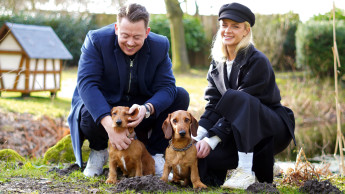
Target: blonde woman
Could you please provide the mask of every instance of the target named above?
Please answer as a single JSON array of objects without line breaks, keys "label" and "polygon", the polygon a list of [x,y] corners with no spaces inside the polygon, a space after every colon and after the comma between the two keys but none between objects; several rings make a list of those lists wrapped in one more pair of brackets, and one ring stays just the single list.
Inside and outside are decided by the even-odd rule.
[{"label": "blonde woman", "polygon": [[[275,81],[275,76],[271,64],[265,55],[254,47],[252,39],[252,28],[255,23],[255,16],[249,8],[239,3],[224,4],[219,10],[219,29],[213,44],[211,52],[212,60],[207,76],[208,86],[205,92],[205,98],[208,102],[200,119],[197,136],[195,138],[198,151],[197,155],[199,159],[199,171],[202,182],[214,186],[221,185],[226,188],[245,189],[256,181],[272,183],[273,176],[274,155],[284,150],[294,138],[294,132],[295,124],[293,112],[288,108],[281,105],[281,98],[279,89]],[[225,181],[227,170],[235,169],[230,178]]]}]

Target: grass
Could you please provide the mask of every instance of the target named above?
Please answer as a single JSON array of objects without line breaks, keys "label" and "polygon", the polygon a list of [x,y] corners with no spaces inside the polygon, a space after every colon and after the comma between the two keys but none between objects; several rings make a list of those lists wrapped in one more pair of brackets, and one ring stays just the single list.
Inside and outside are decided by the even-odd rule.
[{"label": "grass", "polygon": [[[290,158],[298,148],[302,146],[309,158],[308,154],[320,154],[324,152],[327,154],[333,154],[334,150],[334,143],[328,143],[334,141],[336,136],[334,124],[335,124],[335,111],[334,84],[332,79],[319,80],[310,78],[302,72],[295,72],[281,73],[277,72],[276,77],[277,83],[280,89],[282,98],[282,104],[288,106],[294,111],[296,120],[296,137],[299,144],[297,147],[291,146],[283,153],[283,157]],[[60,117],[67,118],[70,108],[71,98],[76,82],[76,69],[63,70],[61,88],[63,89],[57,93],[57,98],[51,99],[49,92],[38,92],[32,93],[30,97],[21,98],[21,93],[1,91],[0,106],[2,110],[7,111],[33,114],[38,116],[47,115],[51,117]],[[79,180],[85,181],[87,185],[92,185],[96,182],[101,182],[97,188],[103,193],[109,186],[105,184],[105,177],[98,177],[90,179],[83,177],[82,172],[75,172],[62,180],[56,173],[47,173],[49,167],[38,168],[37,166],[41,165],[38,160],[32,160],[28,165],[20,166],[2,162],[0,164],[0,185],[14,177],[43,177],[57,181],[75,182]],[[206,76],[207,70],[200,70],[192,69],[190,73],[176,74],[177,86],[183,86],[190,94],[191,100],[189,109],[197,119],[203,113],[206,102],[203,98],[204,92],[207,85]],[[278,186],[281,193],[298,193],[298,189],[290,185]],[[340,88],[339,92],[340,106],[341,110],[345,110],[345,90]],[[332,179],[336,185],[344,191],[344,177],[340,178]],[[215,188],[213,193],[223,193],[230,191]],[[342,117],[342,123],[344,123],[344,114]],[[345,131],[343,126],[343,133]]]},{"label": "grass", "polygon": [[[56,188],[60,186],[66,188],[66,191],[74,191],[85,192],[90,193],[90,191],[95,190],[99,193],[113,193],[109,191],[114,191],[114,185],[110,185],[105,183],[106,177],[103,175],[89,178],[84,176],[81,171],[75,171],[68,175],[60,175],[53,171],[48,171],[53,167],[44,164],[39,160],[30,159],[26,161],[23,165],[18,165],[18,163],[11,163],[3,161],[0,161],[0,186],[9,183],[15,179],[24,178],[20,180],[25,182],[21,184],[35,184],[44,182],[48,182],[49,186],[52,189]],[[279,185],[280,180],[274,180],[280,193],[294,193],[299,194],[299,187],[292,185]],[[243,190],[232,190],[220,188],[211,187],[206,191],[199,192],[201,193],[248,193]],[[331,179],[332,184],[344,191],[345,189],[344,183],[345,177],[340,177]],[[61,164],[55,167],[62,168],[65,167]],[[193,191],[186,191],[185,193],[196,193]],[[170,192],[173,193],[181,193],[179,192]],[[126,193],[134,193],[129,191]],[[38,189],[37,192],[41,192]]]}]

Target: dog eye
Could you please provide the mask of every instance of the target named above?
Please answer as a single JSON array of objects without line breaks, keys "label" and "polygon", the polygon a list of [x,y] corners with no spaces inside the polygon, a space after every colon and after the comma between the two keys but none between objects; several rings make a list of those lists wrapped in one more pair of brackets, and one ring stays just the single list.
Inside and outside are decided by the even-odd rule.
[{"label": "dog eye", "polygon": [[114,112],[113,111],[112,115],[116,115],[118,113]]},{"label": "dog eye", "polygon": [[173,123],[177,123],[177,120],[175,119],[173,119]]},{"label": "dog eye", "polygon": [[189,122],[191,120],[189,118],[185,118],[185,122]]}]

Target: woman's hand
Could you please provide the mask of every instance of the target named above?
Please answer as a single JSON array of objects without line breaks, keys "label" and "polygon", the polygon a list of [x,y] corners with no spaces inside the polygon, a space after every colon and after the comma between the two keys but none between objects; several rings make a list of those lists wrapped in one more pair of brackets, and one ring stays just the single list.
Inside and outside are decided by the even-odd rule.
[{"label": "woman's hand", "polygon": [[197,153],[197,157],[200,158],[204,158],[209,155],[209,154],[211,150],[211,148],[207,142],[203,139],[204,140],[199,141],[196,143]]}]

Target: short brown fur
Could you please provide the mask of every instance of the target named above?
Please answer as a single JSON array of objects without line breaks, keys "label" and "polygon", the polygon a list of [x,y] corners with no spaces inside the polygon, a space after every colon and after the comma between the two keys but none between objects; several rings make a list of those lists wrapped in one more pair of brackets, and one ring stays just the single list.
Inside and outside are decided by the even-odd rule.
[{"label": "short brown fur", "polygon": [[[126,150],[119,150],[114,147],[109,143],[109,175],[106,183],[116,184],[117,180],[117,167],[120,167],[124,175],[130,177],[148,175],[155,175],[155,161],[147,150],[144,144],[138,140],[133,140],[129,146]],[[137,109],[133,114],[129,114],[129,107],[118,106],[112,108],[111,113],[113,124],[114,130],[118,131],[122,131],[128,129],[131,134],[134,130],[134,128],[128,128],[127,125],[128,121],[128,117],[132,116],[133,117],[139,113]]]},{"label": "short brown fur", "polygon": [[[172,138],[172,143],[168,146],[166,150],[164,170],[161,179],[166,182],[168,181],[168,176],[171,170],[173,170],[173,177],[172,182],[179,182],[183,179],[183,186],[189,185],[189,181],[191,181],[194,189],[207,188],[200,180],[198,169],[197,160],[197,152],[196,148],[194,144],[187,150],[183,150],[183,149],[189,145],[192,140],[190,135],[196,136],[198,126],[198,122],[196,120],[188,111],[178,110],[168,115],[162,126],[166,139]],[[172,148],[182,149],[182,151],[176,151]]]}]

